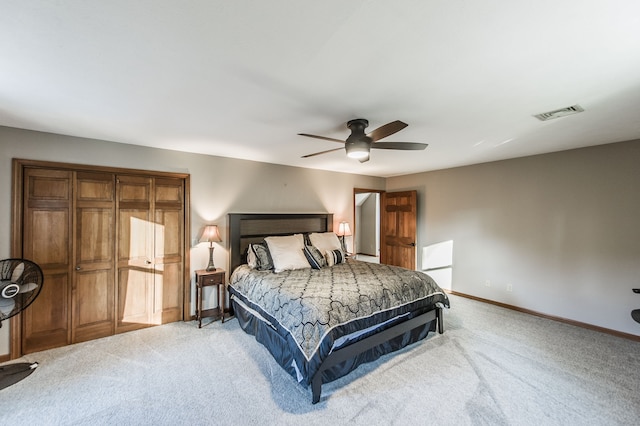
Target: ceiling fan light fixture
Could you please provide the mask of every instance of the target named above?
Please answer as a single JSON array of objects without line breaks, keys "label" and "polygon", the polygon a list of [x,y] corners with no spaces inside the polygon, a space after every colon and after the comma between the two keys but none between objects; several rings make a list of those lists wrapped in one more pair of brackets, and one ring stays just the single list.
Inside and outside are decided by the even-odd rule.
[{"label": "ceiling fan light fixture", "polygon": [[345,147],[348,158],[361,159],[368,157],[370,149],[369,144],[363,141],[356,141],[354,142],[347,143]]}]

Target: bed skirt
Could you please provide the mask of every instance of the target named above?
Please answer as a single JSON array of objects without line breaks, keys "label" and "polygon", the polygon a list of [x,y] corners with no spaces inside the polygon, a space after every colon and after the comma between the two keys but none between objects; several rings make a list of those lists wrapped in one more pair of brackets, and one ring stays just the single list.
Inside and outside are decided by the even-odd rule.
[{"label": "bed skirt", "polygon": [[[305,380],[301,380],[299,371],[296,367],[295,361],[287,342],[277,331],[264,321],[254,316],[232,298],[234,313],[242,329],[247,333],[255,336],[256,340],[265,346],[279,365],[299,382],[307,386],[310,384],[310,377]],[[437,318],[380,344],[368,349],[349,359],[322,371],[322,383],[327,383],[344,376],[362,364],[374,361],[384,355],[401,349],[427,337],[428,333],[436,330]],[[339,349],[344,349],[358,341],[356,340]],[[425,308],[424,312],[429,311]]]}]

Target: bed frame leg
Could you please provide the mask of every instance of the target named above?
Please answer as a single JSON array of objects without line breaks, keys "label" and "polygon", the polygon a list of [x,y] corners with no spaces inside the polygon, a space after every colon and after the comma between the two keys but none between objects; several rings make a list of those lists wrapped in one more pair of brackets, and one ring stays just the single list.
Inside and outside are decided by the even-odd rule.
[{"label": "bed frame leg", "polygon": [[438,332],[439,334],[443,334],[444,330],[443,319],[443,308],[441,307],[436,307],[437,320],[438,326]]},{"label": "bed frame leg", "polygon": [[316,404],[320,401],[321,391],[322,380],[322,376],[321,372],[317,372],[313,377],[312,382],[312,404]]}]

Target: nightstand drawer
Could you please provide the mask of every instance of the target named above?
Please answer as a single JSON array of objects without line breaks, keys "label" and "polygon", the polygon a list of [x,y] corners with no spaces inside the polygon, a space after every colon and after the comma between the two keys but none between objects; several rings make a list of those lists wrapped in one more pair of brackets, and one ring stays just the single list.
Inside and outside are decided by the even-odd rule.
[{"label": "nightstand drawer", "polygon": [[224,280],[224,274],[214,274],[216,275],[211,275],[200,277],[201,282],[203,286],[210,285],[223,284]]}]

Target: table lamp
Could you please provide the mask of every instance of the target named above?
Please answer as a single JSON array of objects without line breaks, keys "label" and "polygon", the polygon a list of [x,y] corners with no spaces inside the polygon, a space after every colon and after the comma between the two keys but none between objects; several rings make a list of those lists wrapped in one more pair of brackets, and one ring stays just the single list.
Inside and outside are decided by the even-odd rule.
[{"label": "table lamp", "polygon": [[345,240],[345,236],[351,236],[352,234],[350,228],[350,226],[348,222],[340,222],[337,234],[340,238],[343,250],[346,254],[347,252]]},{"label": "table lamp", "polygon": [[206,225],[199,242],[209,242],[209,262],[206,271],[212,271],[216,269],[213,260],[213,252],[214,250],[213,243],[222,241],[220,237],[219,231],[217,225]]}]

